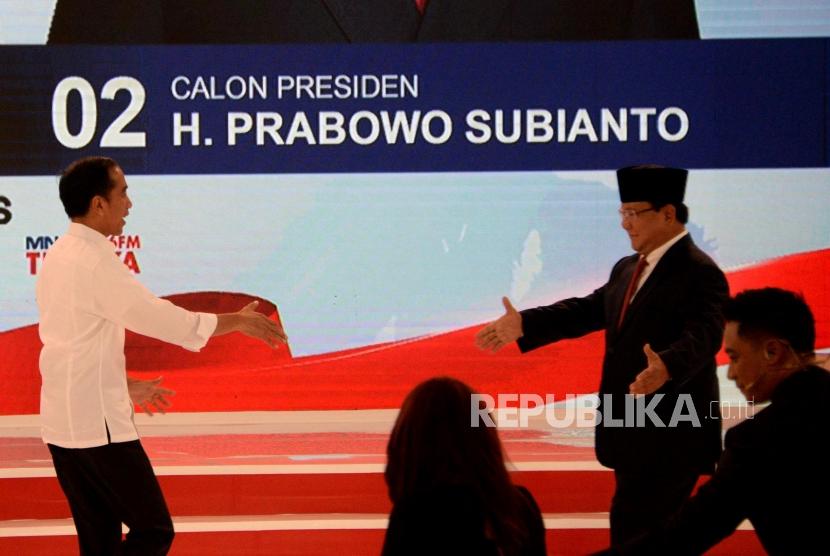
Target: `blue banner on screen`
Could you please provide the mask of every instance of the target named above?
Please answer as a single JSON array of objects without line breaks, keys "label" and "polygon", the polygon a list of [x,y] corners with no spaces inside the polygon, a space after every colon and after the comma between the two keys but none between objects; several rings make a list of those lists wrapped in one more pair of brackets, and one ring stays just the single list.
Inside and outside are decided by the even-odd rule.
[{"label": "blue banner on screen", "polygon": [[[274,351],[229,334],[196,355],[129,334],[126,341],[127,369],[191,394],[176,399],[176,411],[396,408],[414,384],[436,374],[453,375],[488,393],[587,394],[596,391],[604,339],[600,333],[521,355],[514,347],[495,355],[478,351],[472,339],[483,324],[502,314],[502,295],[523,309],[589,293],[606,282],[614,263],[633,249],[621,224],[615,167],[652,163],[691,168],[685,197],[692,239],[724,269],[732,292],[772,285],[802,292],[816,315],[818,350],[830,351],[830,191],[827,39],[642,43],[472,44],[219,47],[0,47],[0,385],[0,416],[38,412],[40,343],[35,285],[51,244],[68,229],[55,176],[72,161],[93,153],[114,157],[125,170],[132,204],[123,236],[111,237],[120,260],[152,291],[188,309],[233,312],[254,299],[287,330],[291,347]],[[744,400],[736,389],[722,391],[723,400]]]},{"label": "blue banner on screen", "polygon": [[128,173],[171,174],[569,170],[607,169],[647,160],[694,168],[824,167],[828,166],[828,40],[557,44],[329,46],[179,47],[5,47],[0,52],[0,174],[51,175],[79,156],[102,153],[117,158]]}]

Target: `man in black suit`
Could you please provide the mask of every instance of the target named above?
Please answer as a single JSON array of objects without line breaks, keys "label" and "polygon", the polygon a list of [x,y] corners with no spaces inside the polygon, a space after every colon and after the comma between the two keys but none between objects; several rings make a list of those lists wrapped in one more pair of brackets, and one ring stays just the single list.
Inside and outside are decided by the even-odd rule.
[{"label": "man in black suit", "polygon": [[415,0],[195,0],[118,0],[58,0],[49,35],[49,44],[145,44],[330,43],[476,41],[614,40],[629,39],[697,39],[699,32],[693,0],[469,0],[430,0],[419,7]]},{"label": "man in black suit", "polygon": [[[601,419],[596,428],[596,452],[599,462],[615,470],[616,488],[610,511],[612,544],[631,538],[674,513],[689,496],[701,473],[711,473],[720,452],[720,421],[716,410],[712,416],[710,407],[716,407],[719,397],[715,358],[724,330],[721,308],[728,296],[727,280],[715,263],[694,244],[685,228],[689,211],[683,202],[687,170],[653,166],[637,166],[618,170],[622,225],[636,254],[621,259],[613,268],[608,282],[586,297],[566,299],[551,305],[517,312],[504,297],[506,313],[476,334],[477,346],[494,351],[515,340],[522,353],[562,339],[579,337],[594,331],[605,330],[605,353],[599,390]],[[654,409],[652,417],[632,420],[626,417],[626,404]]]},{"label": "man in black suit", "polygon": [[812,554],[826,551],[827,501],[830,496],[827,438],[830,425],[827,408],[830,403],[830,373],[816,365],[814,318],[803,297],[775,287],[741,292],[725,306],[726,328],[723,346],[730,360],[729,374],[748,401],[771,404],[727,432],[724,451],[715,474],[683,507],[678,514],[650,533],[605,553],[628,555],[700,555],[732,533],[745,518],[750,520],[765,550],[771,555]]}]

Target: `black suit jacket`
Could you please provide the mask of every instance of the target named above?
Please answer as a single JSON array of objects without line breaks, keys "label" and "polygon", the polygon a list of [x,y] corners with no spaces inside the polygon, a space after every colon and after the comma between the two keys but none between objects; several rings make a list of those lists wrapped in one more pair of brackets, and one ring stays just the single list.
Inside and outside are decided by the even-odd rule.
[{"label": "black suit jacket", "polygon": [[680,512],[659,529],[606,553],[611,554],[654,556],[669,554],[680,556],[701,554],[733,532],[744,519],[750,520],[765,550],[771,555],[816,554],[827,551],[827,524],[830,517],[826,503],[830,496],[829,453],[826,436],[830,433],[830,374],[823,368],[810,367],[787,378],[776,388],[769,406],[728,431],[725,448],[716,473],[684,506]]},{"label": "black suit jacket", "polygon": [[[602,402],[611,400],[611,408],[603,402],[600,407],[603,419],[596,429],[596,454],[602,464],[621,471],[647,471],[668,465],[703,472],[712,471],[721,449],[718,386],[715,357],[720,347],[724,326],[720,308],[728,296],[728,286],[724,275],[712,260],[696,247],[688,234],[666,252],[632,301],[621,327],[617,326],[624,296],[638,259],[638,254],[623,258],[614,266],[608,282],[586,297],[567,299],[549,306],[522,311],[524,336],[517,343],[523,352],[566,338],[575,338],[597,330],[605,329],[605,348],[599,392]],[[646,406],[659,394],[661,398],[654,411],[665,427],[656,426],[652,419],[645,419],[644,426],[613,426],[608,417],[622,420],[625,416],[625,396],[635,378],[648,364],[642,347],[647,343],[661,356],[672,378],[657,393],[644,397]],[[675,427],[669,427],[672,415],[681,417]],[[699,426],[687,419],[696,414]]]},{"label": "black suit jacket", "polygon": [[414,0],[120,0],[58,0],[49,35],[49,43],[102,44],[185,44],[373,42],[453,41],[534,41],[557,40],[671,39],[700,38],[693,0],[496,0],[430,0],[423,17],[418,14]]}]

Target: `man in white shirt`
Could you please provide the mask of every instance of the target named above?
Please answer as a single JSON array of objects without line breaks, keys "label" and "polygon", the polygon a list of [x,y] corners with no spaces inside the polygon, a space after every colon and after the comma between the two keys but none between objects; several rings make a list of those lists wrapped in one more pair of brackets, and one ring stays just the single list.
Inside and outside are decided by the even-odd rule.
[{"label": "man in white shirt", "polygon": [[[611,539],[614,545],[637,535],[676,511],[689,495],[701,473],[711,473],[720,452],[720,420],[709,408],[717,407],[718,393],[715,358],[725,329],[721,309],[729,294],[724,274],[708,256],[695,246],[685,228],[689,210],[683,202],[687,170],[655,166],[637,166],[618,169],[621,223],[636,253],[617,261],[607,283],[585,297],[565,299],[551,305],[518,312],[504,297],[505,314],[476,334],[477,346],[494,351],[514,341],[523,353],[562,339],[579,337],[598,330],[605,330],[605,349],[600,386],[600,420],[596,428],[595,448],[599,462],[615,470],[616,488],[610,511]],[[628,419],[626,409],[635,407],[631,395],[646,396],[641,407],[653,407],[657,419]],[[678,406],[686,419],[676,423],[673,418]]]},{"label": "man in white shirt", "polygon": [[[198,352],[212,337],[236,331],[260,339],[273,347],[288,340],[277,323],[255,310],[255,302],[236,313],[218,314],[189,312],[155,296],[137,281],[117,256],[108,236],[121,235],[131,206],[124,174],[115,161],[101,156],[78,160],[65,170],[59,184],[60,199],[71,222],[68,230],[49,250],[35,287],[40,315],[39,331],[43,346],[40,357],[42,437],[50,449],[58,478],[72,511],[82,554],[167,554],[174,535],[171,517],[149,461],[141,445],[133,419],[133,402],[149,412],[166,408],[171,391],[160,387],[160,379],[146,382],[126,376],[124,349],[125,328]],[[130,528],[125,541],[121,541],[122,522]]]}]

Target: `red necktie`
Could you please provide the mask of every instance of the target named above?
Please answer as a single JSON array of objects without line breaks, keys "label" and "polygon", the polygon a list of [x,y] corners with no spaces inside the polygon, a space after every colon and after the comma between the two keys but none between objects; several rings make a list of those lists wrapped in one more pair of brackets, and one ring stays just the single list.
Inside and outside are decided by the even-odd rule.
[{"label": "red necktie", "polygon": [[428,2],[428,0],[415,0],[416,7],[418,11],[421,15],[423,15],[425,10],[426,5]]},{"label": "red necktie", "polygon": [[637,285],[644,269],[648,264],[645,257],[641,256],[638,261],[630,282],[625,293],[624,299],[618,323],[618,328],[621,327],[628,307],[635,291],[636,291]]}]

